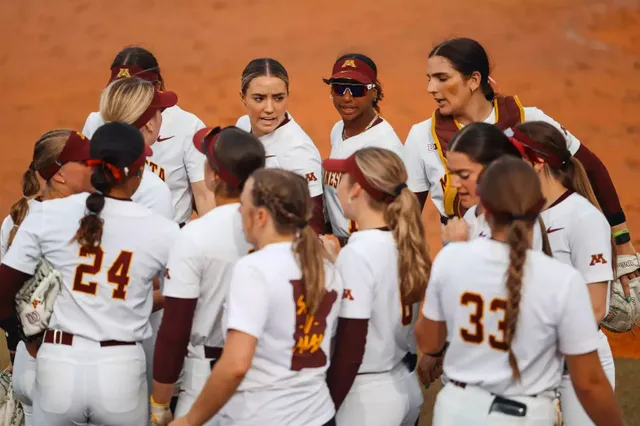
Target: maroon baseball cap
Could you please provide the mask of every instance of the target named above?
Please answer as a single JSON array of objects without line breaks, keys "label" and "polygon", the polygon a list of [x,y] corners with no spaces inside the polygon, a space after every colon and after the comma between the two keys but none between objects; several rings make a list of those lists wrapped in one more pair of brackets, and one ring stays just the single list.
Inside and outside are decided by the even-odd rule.
[{"label": "maroon baseball cap", "polygon": [[328,84],[335,80],[344,79],[350,79],[362,84],[371,84],[375,83],[377,77],[377,73],[372,67],[362,60],[356,57],[345,57],[338,60],[333,66],[332,75],[329,79],[323,79],[324,82]]},{"label": "maroon baseball cap", "polygon": [[155,89],[154,96],[151,102],[145,111],[132,125],[140,130],[156,113],[158,111],[162,112],[167,108],[175,106],[178,100],[176,93],[169,91],[162,91]]},{"label": "maroon baseball cap", "polygon": [[243,183],[242,180],[237,177],[222,165],[215,156],[215,145],[220,135],[225,129],[219,127],[206,127],[196,132],[193,138],[194,145],[197,150],[205,155],[209,164],[215,172],[219,175],[221,179],[234,188],[240,189]]},{"label": "maroon baseball cap", "polygon": [[72,131],[67,139],[63,148],[55,162],[41,170],[37,170],[44,180],[50,180],[60,169],[65,164],[71,162],[84,162],[90,158],[90,140],[81,133],[80,132]]},{"label": "maroon baseball cap", "polygon": [[396,195],[391,194],[374,187],[366,178],[360,169],[356,161],[356,154],[354,154],[345,159],[325,159],[322,164],[325,171],[332,172],[347,173],[352,176],[355,182],[359,183],[364,190],[373,198],[377,201],[382,201],[390,204],[396,197]]}]

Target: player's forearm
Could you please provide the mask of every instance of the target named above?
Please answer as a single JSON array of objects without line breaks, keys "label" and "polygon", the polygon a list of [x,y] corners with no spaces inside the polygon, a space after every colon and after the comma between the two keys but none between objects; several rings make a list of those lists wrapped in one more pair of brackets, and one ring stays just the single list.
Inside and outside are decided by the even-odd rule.
[{"label": "player's forearm", "polygon": [[204,180],[192,184],[192,191],[194,199],[194,202],[198,216],[202,216],[215,207],[215,197],[213,193],[207,189]]},{"label": "player's forearm", "polygon": [[599,204],[609,223],[612,227],[625,222],[625,217],[617,192],[607,169],[600,159],[584,145],[582,144],[574,156],[582,163],[588,176],[590,182]]},{"label": "player's forearm", "polygon": [[219,411],[233,395],[243,379],[247,371],[243,368],[238,368],[238,365],[225,356],[223,351],[223,354],[219,361],[215,364],[210,376],[195,402],[186,416],[186,418],[190,426],[201,426],[219,412]]},{"label": "player's forearm", "polygon": [[578,388],[575,389],[577,397],[588,415],[596,426],[624,426],[624,422],[621,410],[612,388],[608,381],[605,379],[596,385],[593,385],[587,388],[580,389]]},{"label": "player's forearm", "polygon": [[155,290],[153,293],[153,305],[152,312],[156,312],[163,309],[164,307],[165,298],[164,297],[161,290]]}]

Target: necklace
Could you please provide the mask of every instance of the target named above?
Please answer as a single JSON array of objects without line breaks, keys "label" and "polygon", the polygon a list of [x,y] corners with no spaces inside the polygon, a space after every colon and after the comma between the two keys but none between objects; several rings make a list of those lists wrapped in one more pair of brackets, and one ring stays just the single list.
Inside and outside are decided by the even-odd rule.
[{"label": "necklace", "polygon": [[[376,114],[373,119],[365,128],[361,133],[363,133],[370,129],[375,123],[378,119],[380,117]],[[345,140],[347,139],[346,132],[346,128],[343,127],[342,135],[342,139]]]}]

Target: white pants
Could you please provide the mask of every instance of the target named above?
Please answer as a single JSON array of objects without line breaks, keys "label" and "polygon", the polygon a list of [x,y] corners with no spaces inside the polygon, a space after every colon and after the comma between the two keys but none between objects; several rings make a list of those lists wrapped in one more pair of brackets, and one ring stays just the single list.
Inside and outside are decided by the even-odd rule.
[{"label": "white pants", "polygon": [[553,404],[554,393],[550,392],[534,397],[509,397],[509,399],[526,404],[527,408],[526,415],[522,417],[518,417],[497,412],[489,412],[495,396],[486,391],[474,386],[468,386],[464,389],[449,382],[437,395],[432,424],[434,426],[553,426],[555,421],[555,408]]},{"label": "white pants", "polygon": [[348,394],[336,414],[336,425],[396,426],[414,426],[418,418],[423,401],[423,397],[417,377],[414,372],[409,372],[407,366],[402,361],[389,372],[374,374],[364,374],[356,376],[355,380]]},{"label": "white pants", "polygon": [[14,393],[16,398],[22,405],[24,413],[25,426],[32,426],[33,422],[32,417],[33,393],[36,375],[36,359],[31,356],[28,351],[24,342],[20,341],[16,349],[16,353],[13,368],[12,380]]},{"label": "white pants", "polygon": [[68,426],[72,425],[129,426],[138,426],[148,424],[149,420],[148,407],[148,396],[146,382],[145,355],[141,344],[122,346],[101,347],[98,342],[74,336],[72,346],[59,344],[43,343],[39,350],[36,363],[37,369],[33,409],[33,426]]},{"label": "white pants", "polygon": [[[559,389],[564,426],[591,426],[595,424],[590,419],[579,401],[574,389],[569,375],[565,374],[562,378]],[[598,349],[598,355],[605,374],[611,385],[615,390],[615,365],[613,359],[612,352],[606,335],[601,331],[599,332],[600,342]]]},{"label": "white pants", "polygon": [[[193,358],[185,358],[183,370],[183,377],[174,418],[186,415],[199,395],[210,376],[211,372],[211,367],[210,360]],[[205,426],[216,426],[221,425],[219,416],[215,416],[203,425]]]}]

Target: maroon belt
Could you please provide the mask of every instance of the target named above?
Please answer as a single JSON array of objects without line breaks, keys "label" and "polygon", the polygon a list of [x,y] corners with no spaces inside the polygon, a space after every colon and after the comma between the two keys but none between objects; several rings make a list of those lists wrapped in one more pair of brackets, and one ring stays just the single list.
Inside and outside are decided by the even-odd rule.
[{"label": "maroon belt", "polygon": [[[60,330],[46,330],[44,336],[43,343],[61,344],[71,346],[73,341],[74,335]],[[127,346],[136,345],[136,342],[128,342],[113,340],[108,340],[99,342],[101,347],[120,346]]]},{"label": "maroon belt", "polygon": [[467,384],[463,382],[461,382],[454,380],[449,380],[449,382],[456,386],[457,386],[464,389],[465,387],[466,389]]}]

